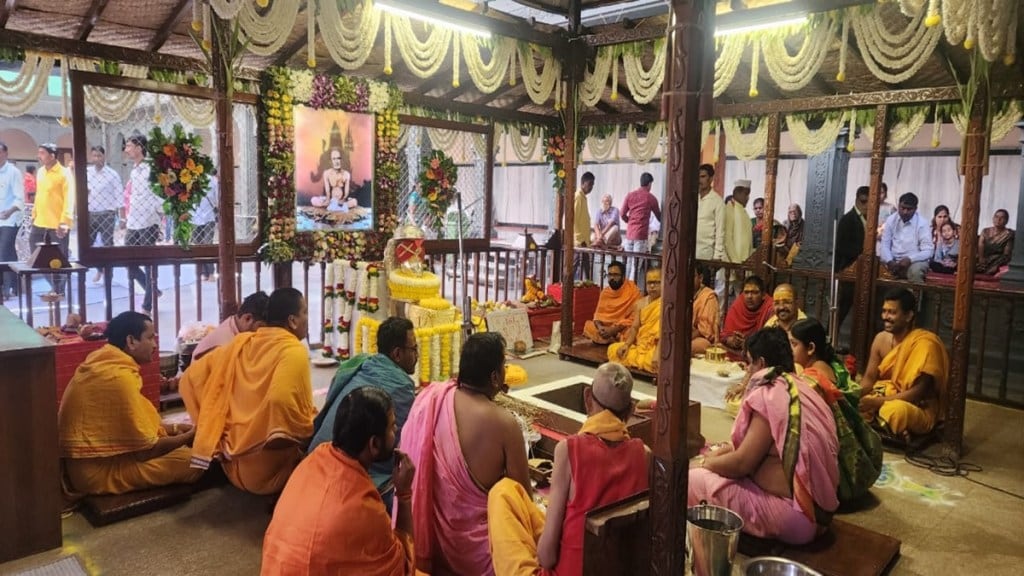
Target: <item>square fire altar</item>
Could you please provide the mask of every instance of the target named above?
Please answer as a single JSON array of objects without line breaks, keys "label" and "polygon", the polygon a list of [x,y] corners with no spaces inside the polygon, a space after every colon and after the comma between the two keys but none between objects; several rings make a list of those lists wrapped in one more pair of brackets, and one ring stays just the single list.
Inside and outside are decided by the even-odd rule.
[{"label": "square fire altar", "polygon": [[[534,422],[542,428],[540,432],[544,437],[539,448],[547,453],[553,451],[553,441],[557,442],[562,436],[577,434],[586,418],[586,410],[583,392],[590,386],[591,378],[583,375],[578,375],[544,384],[510,391],[509,395],[538,409]],[[700,432],[700,402],[690,401],[688,406],[687,457],[694,457],[704,445],[704,439]],[[631,437],[642,439],[646,445],[653,448],[655,433],[653,423],[653,414],[647,415],[633,414],[626,425]],[[654,400],[654,397],[634,389],[632,394],[633,400]]]}]

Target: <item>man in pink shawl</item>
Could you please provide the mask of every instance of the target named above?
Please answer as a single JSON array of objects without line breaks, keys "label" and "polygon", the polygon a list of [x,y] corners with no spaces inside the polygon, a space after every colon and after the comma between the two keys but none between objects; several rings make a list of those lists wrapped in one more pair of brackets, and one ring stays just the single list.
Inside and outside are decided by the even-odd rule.
[{"label": "man in pink shawl", "polygon": [[413,513],[417,569],[435,576],[456,575],[494,575],[488,536],[487,503],[489,489],[505,476],[517,481],[532,495],[522,431],[512,414],[492,401],[499,391],[505,391],[505,345],[500,333],[477,333],[468,338],[462,350],[457,379],[430,385],[416,398],[402,432],[401,449],[409,455],[417,471],[413,487]]},{"label": "man in pink shawl", "polygon": [[730,509],[744,519],[743,531],[758,537],[777,539],[790,544],[806,544],[825,531],[838,504],[837,493],[839,478],[836,424],[825,399],[795,373],[793,359],[786,332],[778,328],[766,328],[752,335],[746,342],[748,371],[751,375],[731,436],[731,441],[696,459],[689,472],[688,505],[693,506],[703,501]]}]

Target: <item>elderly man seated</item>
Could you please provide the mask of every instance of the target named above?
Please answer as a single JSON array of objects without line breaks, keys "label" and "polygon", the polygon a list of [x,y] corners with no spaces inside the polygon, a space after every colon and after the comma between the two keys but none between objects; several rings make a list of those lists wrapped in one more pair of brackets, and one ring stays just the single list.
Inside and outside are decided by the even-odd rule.
[{"label": "elderly man seated", "polygon": [[193,352],[192,359],[196,360],[215,348],[229,343],[240,333],[253,331],[266,324],[267,307],[269,303],[269,296],[262,290],[245,297],[236,314],[224,320],[217,328],[207,335],[198,343]]},{"label": "elderly man seated", "polygon": [[741,298],[737,298],[727,312],[722,333],[721,342],[732,355],[738,358],[742,357],[745,340],[754,333],[762,328],[767,321],[774,315],[774,306],[772,298],[766,295],[764,282],[759,276],[751,276],[744,279]]},{"label": "elderly man seated", "polygon": [[90,354],[77,369],[63,396],[58,413],[60,450],[72,491],[86,495],[117,494],[178,483],[192,483],[202,475],[202,471],[189,467],[190,448],[195,432],[191,425],[179,424],[163,424],[155,407],[140,391],[142,384],[139,364],[150,363],[157,343],[152,321],[145,314],[129,311],[117,315],[109,324],[106,332],[108,343]]},{"label": "elderly man seated", "polygon": [[493,400],[499,391],[507,391],[505,380],[505,345],[501,334],[488,332],[470,335],[462,349],[457,377],[449,381],[430,384],[417,396],[403,431],[401,446],[419,471],[413,485],[413,500],[417,570],[430,574],[458,574],[486,576],[494,572],[487,530],[487,500],[490,489],[505,477],[517,483],[529,494],[531,490],[527,458],[522,431],[514,415]]},{"label": "elderly man seated", "polygon": [[945,347],[937,335],[927,330],[915,327],[917,303],[913,293],[900,287],[886,294],[882,306],[883,331],[876,336],[872,344],[868,366],[861,384],[860,410],[868,421],[874,420],[883,430],[907,440],[910,435],[921,435],[929,433],[942,417],[949,371],[949,360]]},{"label": "elderly man seated", "polygon": [[[285,487],[264,538],[261,575],[266,576],[306,574],[356,574],[370,576],[411,576],[414,572],[411,491],[415,470],[409,458],[396,450],[396,416],[391,398],[385,391],[372,387],[361,387],[346,395],[337,408],[337,419],[333,421],[333,442],[321,444],[298,466]],[[381,464],[391,465],[399,502],[394,527],[369,472],[372,468]]]},{"label": "elderly man seated", "polygon": [[586,322],[583,332],[591,341],[597,344],[608,344],[621,341],[623,333],[638,320],[633,316],[635,303],[641,298],[639,290],[634,282],[625,278],[625,265],[617,261],[613,261],[608,267],[607,273],[608,285],[601,292],[593,320]]},{"label": "elderly man seated", "polygon": [[308,315],[305,297],[295,288],[280,288],[271,294],[267,312],[267,325],[255,331],[238,334],[230,344],[216,348],[191,365],[182,378],[180,390],[188,412],[198,429],[192,455],[192,466],[206,469],[214,458],[221,459],[226,476],[239,489],[257,494],[275,494],[281,491],[291,473],[301,460],[313,431],[313,419],[316,413],[312,400],[311,376],[308,352],[301,342],[308,330]]},{"label": "elderly man seated", "polygon": [[789,284],[781,284],[775,288],[772,298],[774,315],[765,322],[764,327],[778,327],[788,332],[793,323],[801,319],[805,319],[806,315],[803,310],[799,309],[796,302],[796,295],[794,287]]},{"label": "elderly man seated", "polygon": [[621,365],[609,362],[599,366],[590,389],[584,391],[588,417],[578,433],[560,441],[556,446],[546,518],[519,484],[509,479],[500,480],[491,490],[488,497],[488,521],[490,542],[496,576],[524,576],[556,574],[581,574],[583,569],[583,545],[585,517],[591,510],[623,499],[648,488],[650,452],[639,439],[630,439],[626,424],[633,411],[631,396],[633,383],[629,371]]},{"label": "elderly man seated", "polygon": [[[400,442],[402,431],[415,398],[415,385],[410,375],[414,373],[419,355],[419,349],[412,322],[406,318],[390,317],[382,322],[377,331],[377,354],[363,354],[357,355],[340,366],[328,391],[323,410],[319,413],[314,421],[314,434],[310,446],[310,450],[331,440],[340,403],[348,394],[357,389],[368,386],[378,387],[387,392],[393,403],[397,426],[396,437]],[[370,468],[370,473],[375,485],[382,493],[385,505],[390,512],[392,501],[391,482],[394,462],[390,461],[375,462]]]},{"label": "elderly man seated", "polygon": [[634,315],[638,320],[628,330],[623,341],[614,343],[609,346],[607,353],[610,361],[622,363],[626,367],[652,373],[657,371],[658,358],[657,354],[661,331],[661,269],[654,269],[647,272],[646,279],[647,296],[636,303]]}]

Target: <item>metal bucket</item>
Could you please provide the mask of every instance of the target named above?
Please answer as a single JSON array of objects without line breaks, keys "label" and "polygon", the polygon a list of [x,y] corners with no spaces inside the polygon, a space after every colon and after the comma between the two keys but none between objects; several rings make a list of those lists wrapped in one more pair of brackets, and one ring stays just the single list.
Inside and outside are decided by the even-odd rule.
[{"label": "metal bucket", "polygon": [[693,576],[730,576],[737,551],[740,533],[743,526],[743,520],[735,513],[725,508],[704,504],[687,509],[687,563]]},{"label": "metal bucket", "polygon": [[804,565],[794,561],[779,557],[756,557],[747,561],[743,573],[746,576],[822,576],[820,573]]}]

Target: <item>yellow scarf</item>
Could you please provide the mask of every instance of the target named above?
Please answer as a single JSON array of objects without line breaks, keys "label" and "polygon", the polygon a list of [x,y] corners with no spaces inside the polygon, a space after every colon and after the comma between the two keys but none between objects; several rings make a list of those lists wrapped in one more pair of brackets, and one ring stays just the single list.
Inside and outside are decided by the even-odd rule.
[{"label": "yellow scarf", "polygon": [[581,428],[578,434],[591,434],[597,436],[603,440],[610,442],[621,442],[630,439],[626,424],[617,416],[609,410],[603,410],[602,412],[588,417]]}]

